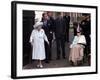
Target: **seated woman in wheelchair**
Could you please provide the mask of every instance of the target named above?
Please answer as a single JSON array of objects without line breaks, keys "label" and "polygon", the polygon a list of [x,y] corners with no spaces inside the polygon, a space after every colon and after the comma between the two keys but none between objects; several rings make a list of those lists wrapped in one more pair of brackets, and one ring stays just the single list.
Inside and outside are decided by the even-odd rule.
[{"label": "seated woman in wheelchair", "polygon": [[83,49],[84,50],[86,44],[86,40],[84,35],[82,35],[82,31],[78,31],[76,37],[75,35],[72,43],[70,46],[70,49],[69,60],[72,64],[73,62],[73,65],[78,65],[78,61],[79,62],[83,60],[84,53]]}]

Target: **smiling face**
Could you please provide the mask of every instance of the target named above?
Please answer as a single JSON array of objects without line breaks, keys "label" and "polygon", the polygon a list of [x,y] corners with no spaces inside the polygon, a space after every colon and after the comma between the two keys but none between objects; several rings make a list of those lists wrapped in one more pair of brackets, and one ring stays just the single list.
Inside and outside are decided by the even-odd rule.
[{"label": "smiling face", "polygon": [[39,26],[37,28],[39,32],[41,30],[42,26]]}]

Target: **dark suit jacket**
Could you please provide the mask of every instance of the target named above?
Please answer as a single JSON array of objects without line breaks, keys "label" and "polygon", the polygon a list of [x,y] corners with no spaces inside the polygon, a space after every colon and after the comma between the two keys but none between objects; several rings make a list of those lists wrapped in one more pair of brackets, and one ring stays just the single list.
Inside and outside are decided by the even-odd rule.
[{"label": "dark suit jacket", "polygon": [[[89,36],[91,32],[91,28],[90,23],[91,25],[90,21],[84,20],[81,22],[81,27],[83,31],[83,34],[87,36]],[[83,23],[84,23],[84,24],[83,25]]]},{"label": "dark suit jacket", "polygon": [[52,28],[52,24],[50,20],[47,20],[47,22],[45,26],[44,21],[42,18],[43,26],[43,28],[45,32],[45,33],[47,36],[48,40],[52,40],[53,38],[53,33],[51,32],[53,32]]},{"label": "dark suit jacket", "polygon": [[64,16],[63,18],[65,19],[66,29],[70,30],[69,29],[69,25],[70,21],[70,16]]},{"label": "dark suit jacket", "polygon": [[52,33],[53,31],[54,33],[55,25],[55,21],[53,17],[49,17],[50,19],[49,20],[51,25],[50,25]]},{"label": "dark suit jacket", "polygon": [[55,34],[56,38],[61,38],[65,36],[66,31],[66,27],[65,20],[62,18],[56,18],[55,23]]}]

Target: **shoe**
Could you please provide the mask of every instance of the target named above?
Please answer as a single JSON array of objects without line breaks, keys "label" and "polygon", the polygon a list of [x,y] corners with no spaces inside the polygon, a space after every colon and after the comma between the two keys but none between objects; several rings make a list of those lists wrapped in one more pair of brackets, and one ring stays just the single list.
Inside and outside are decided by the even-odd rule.
[{"label": "shoe", "polygon": [[74,66],[73,62],[71,61],[69,61],[71,66]]},{"label": "shoe", "polygon": [[45,61],[45,63],[51,63],[49,61]]},{"label": "shoe", "polygon": [[41,67],[39,66],[41,65],[37,65],[37,68]]},{"label": "shoe", "polygon": [[43,65],[40,65],[40,68],[43,68]]}]

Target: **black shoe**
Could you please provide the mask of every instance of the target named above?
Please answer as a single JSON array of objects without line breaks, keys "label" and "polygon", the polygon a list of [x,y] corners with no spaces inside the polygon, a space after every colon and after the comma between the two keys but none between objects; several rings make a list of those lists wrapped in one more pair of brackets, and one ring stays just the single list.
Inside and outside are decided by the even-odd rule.
[{"label": "black shoe", "polygon": [[71,61],[69,61],[70,65],[73,66],[74,66],[73,62]]},{"label": "black shoe", "polygon": [[65,55],[63,58],[64,59],[66,59]]},{"label": "black shoe", "polygon": [[50,61],[45,61],[45,63],[50,63]]}]

